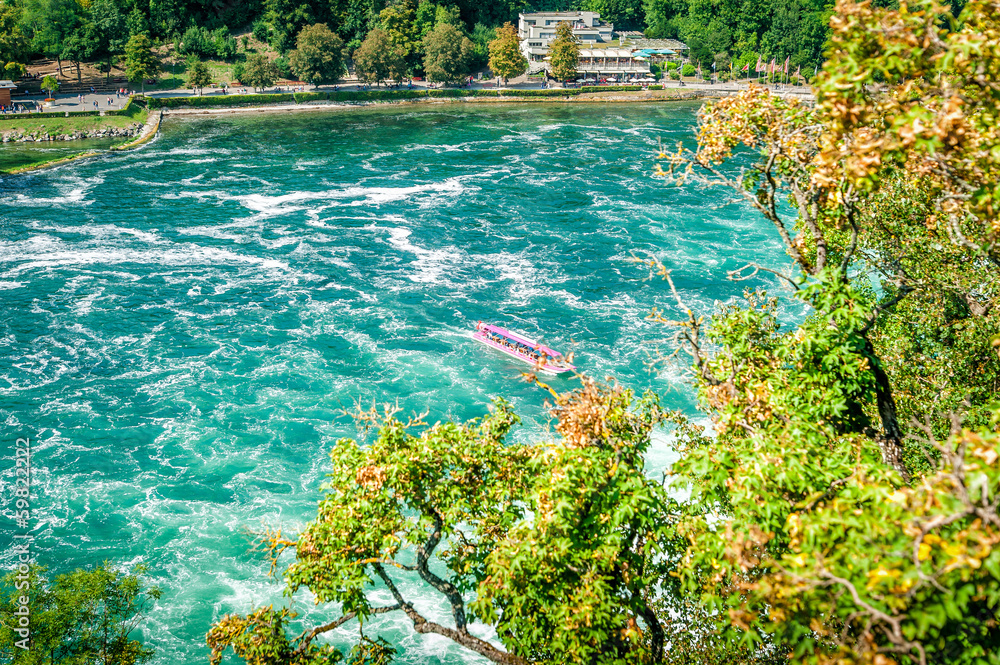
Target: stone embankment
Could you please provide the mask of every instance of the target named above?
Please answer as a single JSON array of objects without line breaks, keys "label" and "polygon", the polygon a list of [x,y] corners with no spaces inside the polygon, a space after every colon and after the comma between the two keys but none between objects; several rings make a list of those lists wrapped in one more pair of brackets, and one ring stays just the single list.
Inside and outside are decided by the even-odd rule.
[{"label": "stone embankment", "polygon": [[108,138],[127,138],[137,136],[143,129],[143,123],[134,123],[124,128],[106,127],[100,127],[88,130],[78,130],[70,134],[56,134],[48,133],[42,124],[40,130],[25,132],[15,129],[4,131],[2,137],[2,143],[19,142],[36,142]]}]

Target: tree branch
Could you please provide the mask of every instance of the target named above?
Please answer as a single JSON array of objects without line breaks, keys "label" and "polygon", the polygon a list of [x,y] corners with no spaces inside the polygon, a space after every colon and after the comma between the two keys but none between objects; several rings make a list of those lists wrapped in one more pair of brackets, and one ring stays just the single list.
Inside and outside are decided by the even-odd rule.
[{"label": "tree branch", "polygon": [[447,637],[458,644],[471,650],[500,665],[528,665],[528,661],[508,652],[502,651],[491,644],[472,635],[465,630],[458,630],[446,627],[436,623],[428,621],[415,610],[402,596],[398,588],[380,564],[373,564],[374,569],[385,584],[394,598],[411,621],[416,632],[422,634],[434,633]]},{"label": "tree branch", "polygon": [[[294,652],[296,654],[300,654],[305,652],[312,640],[321,634],[335,629],[347,622],[357,617],[357,612],[350,612],[337,619],[328,623],[303,632],[298,639],[299,643]],[[374,615],[386,613],[402,609],[402,605],[397,603],[396,605],[375,608],[371,608],[370,613]]]}]

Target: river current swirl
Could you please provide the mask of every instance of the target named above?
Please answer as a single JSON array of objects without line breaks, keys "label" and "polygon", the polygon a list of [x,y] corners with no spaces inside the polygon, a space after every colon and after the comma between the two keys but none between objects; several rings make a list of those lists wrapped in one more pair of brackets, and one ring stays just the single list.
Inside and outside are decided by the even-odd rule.
[{"label": "river current swirl", "polygon": [[[691,392],[679,367],[651,374],[646,364],[669,334],[644,319],[653,306],[677,314],[665,284],[628,259],[653,254],[671,269],[683,299],[704,314],[746,287],[726,281],[725,273],[750,259],[778,265],[784,256],[775,234],[745,206],[727,205],[726,193],[668,186],[652,176],[659,139],[667,147],[690,137],[697,108],[692,102],[654,105],[568,105],[392,107],[324,113],[168,119],[156,141],[139,150],[0,181],[0,417],[4,433],[4,474],[13,473],[13,438],[30,435],[34,443],[35,553],[53,574],[106,560],[149,565],[149,579],[164,591],[143,630],[159,665],[206,663],[205,631],[222,614],[282,600],[280,582],[266,578],[268,564],[250,549],[246,530],[279,525],[292,532],[313,516],[332,441],[357,432],[339,412],[357,402],[398,402],[404,413],[429,411],[429,421],[482,416],[492,395],[505,394],[525,419],[516,438],[548,436],[543,392],[518,380],[522,365],[469,339],[478,319],[510,327],[575,355],[577,366],[596,377],[612,376],[634,390],[656,389],[670,405],[694,413]],[[401,663],[458,663],[477,660],[445,640],[415,636],[401,616],[385,616],[365,629],[402,647]],[[446,608],[412,582],[419,609],[446,621]],[[672,453],[660,437],[647,459],[651,472],[663,469]],[[296,608],[316,621],[333,615],[300,602]],[[347,647],[353,627],[331,636]],[[555,388],[570,388],[571,379],[554,379]],[[750,284],[780,288],[764,278]]]}]

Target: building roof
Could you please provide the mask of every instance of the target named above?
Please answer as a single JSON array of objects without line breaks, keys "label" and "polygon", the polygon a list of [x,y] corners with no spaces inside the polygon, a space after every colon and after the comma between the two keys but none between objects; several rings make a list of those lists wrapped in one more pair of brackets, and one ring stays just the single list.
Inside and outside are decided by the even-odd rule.
[{"label": "building roof", "polygon": [[15,83],[9,80],[0,80],[0,88],[13,89],[17,87]]},{"label": "building roof", "polygon": [[[540,17],[544,16],[567,17],[582,17],[585,12],[577,11],[575,12],[541,12],[523,13],[519,15],[522,17]],[[594,12],[586,12],[590,14]]]},{"label": "building roof", "polygon": [[637,47],[647,49],[669,49],[675,51],[687,50],[688,46],[684,43],[673,39],[635,39],[631,42]]},{"label": "building roof", "polygon": [[614,48],[608,48],[604,49],[580,49],[579,56],[581,58],[631,58],[633,54],[630,49]]}]

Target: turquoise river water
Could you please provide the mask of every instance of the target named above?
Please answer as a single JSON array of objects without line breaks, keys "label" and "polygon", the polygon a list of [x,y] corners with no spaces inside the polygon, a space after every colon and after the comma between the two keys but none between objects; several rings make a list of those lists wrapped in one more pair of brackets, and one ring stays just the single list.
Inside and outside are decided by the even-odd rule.
[{"label": "turquoise river water", "polygon": [[[526,419],[516,437],[545,436],[544,393],[518,380],[521,365],[470,340],[476,320],[496,322],[575,354],[580,369],[638,390],[657,389],[672,406],[695,412],[682,367],[651,373],[646,364],[657,348],[670,352],[667,331],[644,320],[655,305],[678,315],[663,281],[651,281],[629,256],[656,255],[672,270],[683,298],[705,314],[746,287],[725,281],[725,271],[752,259],[778,265],[784,256],[775,234],[746,207],[726,204],[726,193],[668,186],[652,177],[658,140],[669,146],[692,133],[696,103],[652,105],[567,105],[394,107],[323,113],[168,119],[157,139],[141,149],[0,181],[0,412],[4,483],[12,478],[14,438],[29,436],[34,441],[34,524],[36,559],[55,573],[100,562],[145,563],[164,595],[145,624],[144,639],[157,648],[157,665],[206,663],[205,631],[223,613],[281,601],[281,583],[266,578],[267,562],[251,551],[246,531],[270,525],[293,531],[313,516],[332,441],[356,431],[338,411],[356,402],[398,402],[405,412],[429,410],[430,421],[481,416],[493,394],[507,395]],[[401,616],[387,616],[365,629],[401,646],[401,663],[461,663],[476,660],[444,639],[416,637]],[[647,461],[651,473],[662,471],[672,455],[666,438],[659,435]],[[408,581],[424,612],[447,621],[446,608]],[[299,601],[297,608],[316,621],[336,615]],[[335,644],[348,645],[353,627],[331,635]],[[4,539],[13,523],[4,503]],[[554,379],[560,390],[573,386],[571,379]],[[780,288],[765,278],[751,284]]]}]

